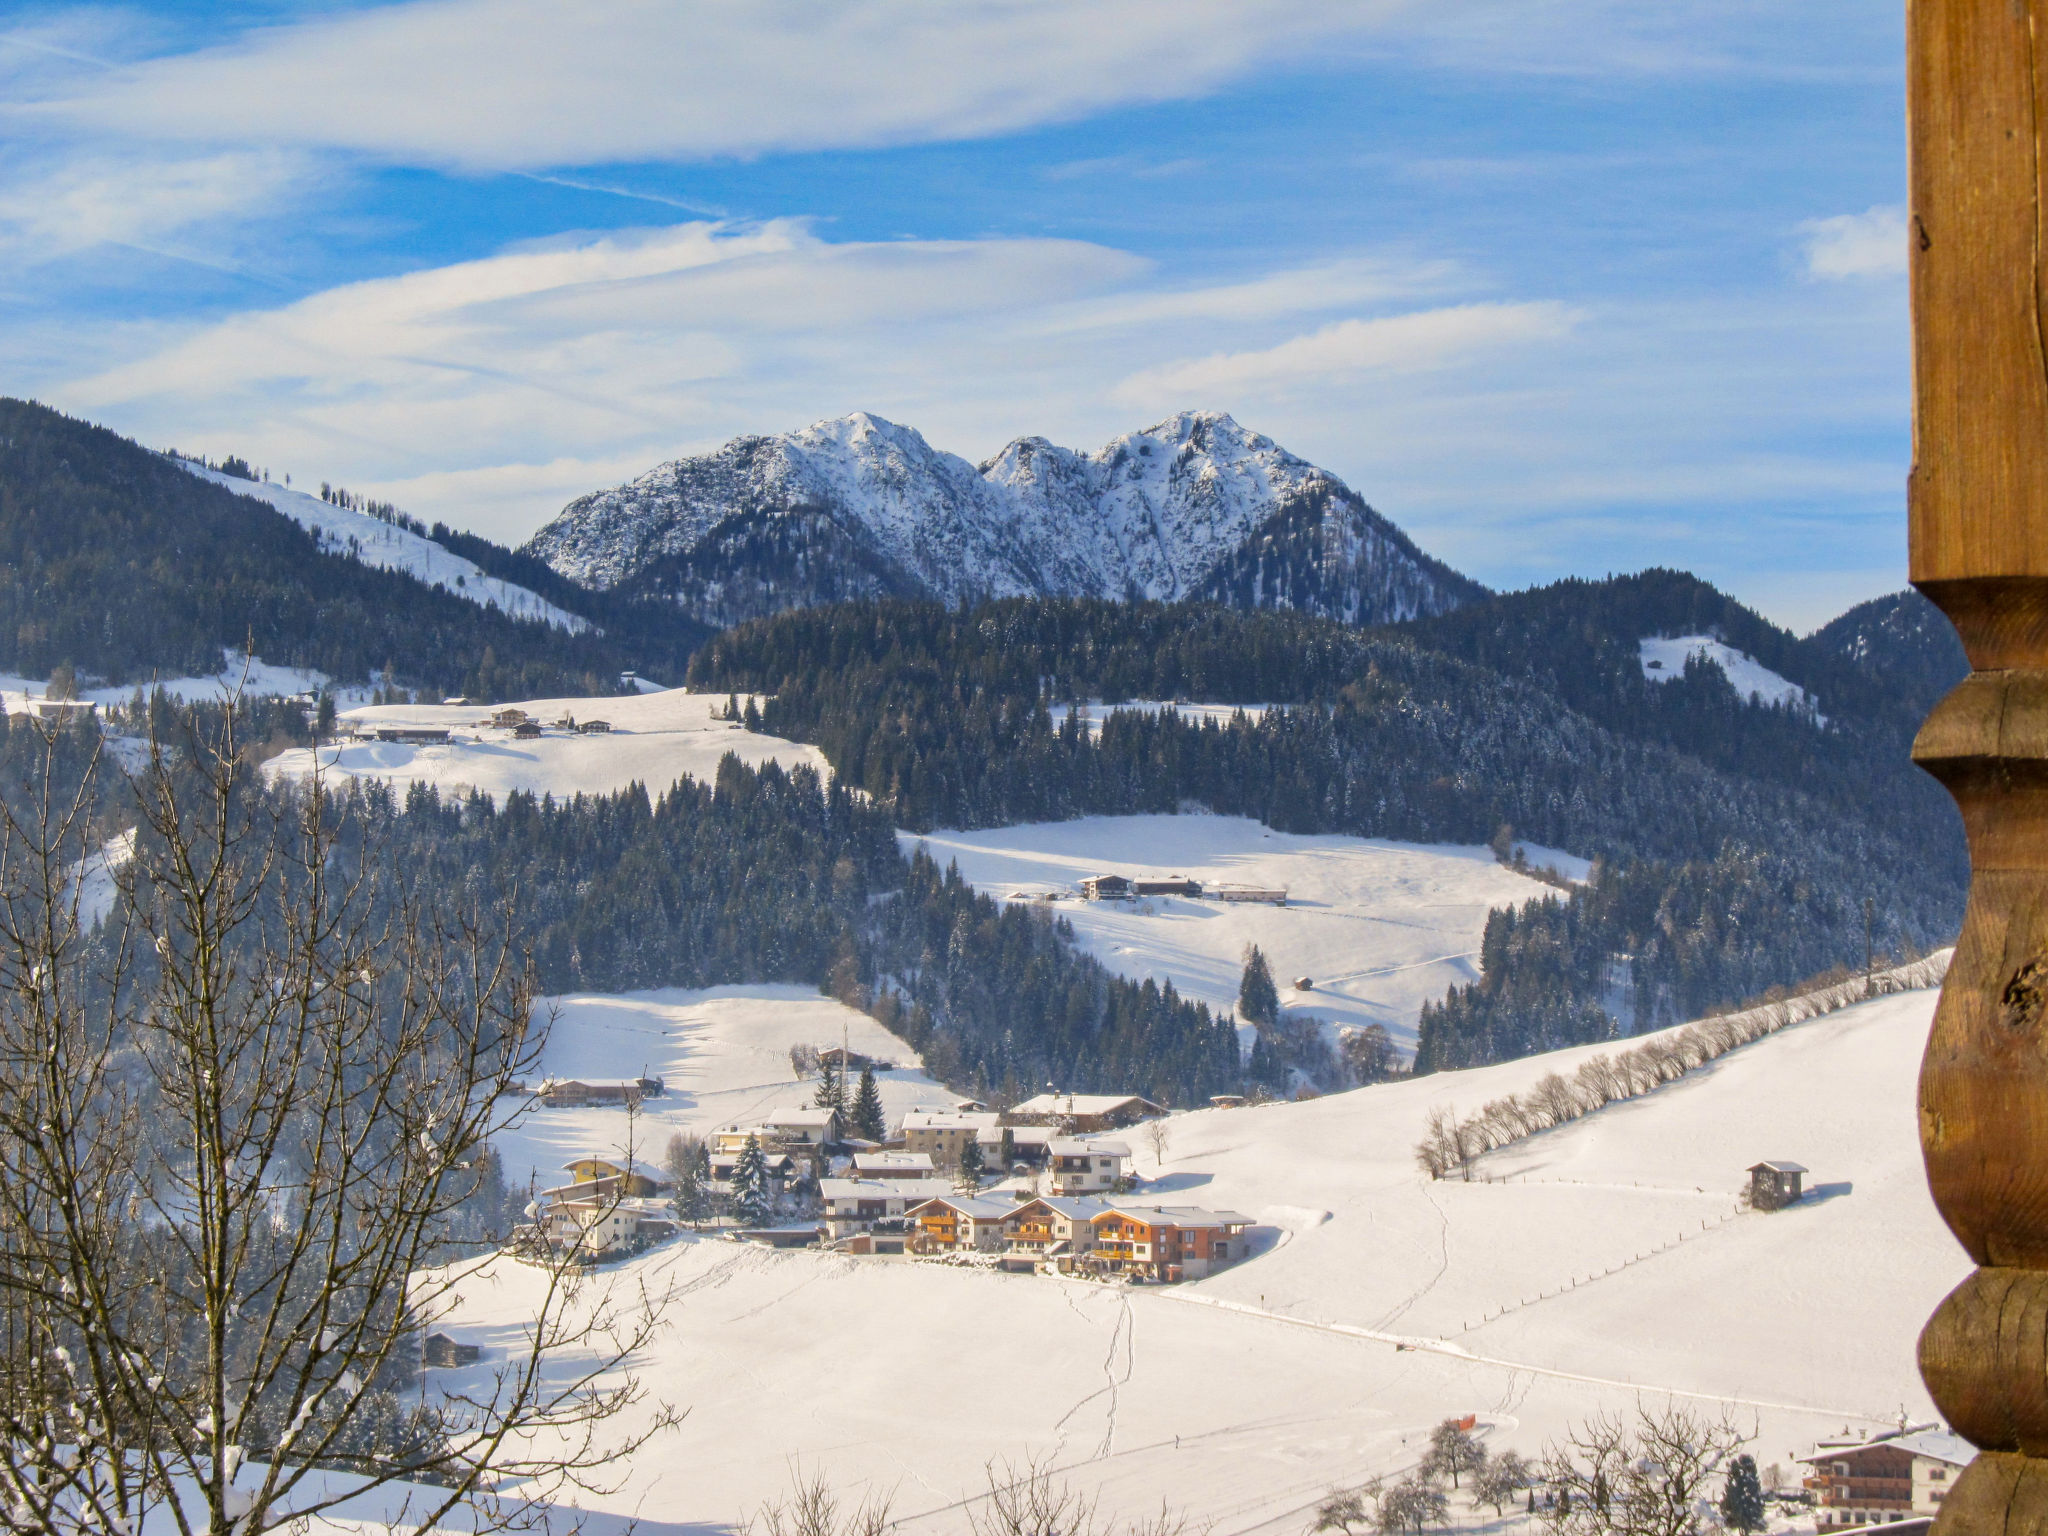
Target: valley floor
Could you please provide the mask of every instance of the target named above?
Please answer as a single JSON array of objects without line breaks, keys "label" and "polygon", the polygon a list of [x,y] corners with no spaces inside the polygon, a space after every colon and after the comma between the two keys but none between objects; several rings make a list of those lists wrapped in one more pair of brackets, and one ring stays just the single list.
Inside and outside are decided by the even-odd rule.
[{"label": "valley floor", "polygon": [[[639,1515],[654,1530],[738,1529],[802,1467],[843,1489],[889,1493],[901,1530],[958,1531],[991,1466],[1039,1458],[1125,1516],[1156,1509],[1162,1496],[1223,1535],[1304,1530],[1325,1492],[1412,1464],[1431,1424],[1476,1412],[1491,1444],[1533,1455],[1588,1414],[1680,1399],[1753,1432],[1759,1464],[1783,1468],[1819,1434],[1932,1415],[1911,1357],[1920,1322],[1969,1266],[1933,1211],[1920,1170],[1912,1085],[1935,994],[1887,997],[1797,1026],[1723,1058],[1678,1083],[1492,1155],[1475,1182],[1425,1182],[1410,1155],[1431,1105],[1471,1106],[1583,1059],[1589,1049],[1282,1105],[1184,1114],[1170,1119],[1163,1163],[1136,1137],[1148,1192],[1256,1214],[1266,1252],[1203,1283],[1138,1289],[689,1239],[598,1274],[596,1290],[645,1285],[668,1296],[663,1333],[633,1366],[661,1398],[692,1410],[678,1429],[636,1455],[600,1508]],[[464,1286],[460,1336],[502,1347],[529,1318],[535,1272],[500,1260]],[[1771,1215],[1735,1211],[1745,1167],[1768,1156],[1807,1163],[1816,1188],[1806,1205]]]}]

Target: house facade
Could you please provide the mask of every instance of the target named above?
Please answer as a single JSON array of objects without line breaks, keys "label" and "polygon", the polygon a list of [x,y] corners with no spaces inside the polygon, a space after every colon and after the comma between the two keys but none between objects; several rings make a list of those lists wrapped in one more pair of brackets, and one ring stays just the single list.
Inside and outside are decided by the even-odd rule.
[{"label": "house facade", "polygon": [[1089,1249],[1077,1259],[1079,1266],[1092,1272],[1124,1275],[1167,1283],[1199,1279],[1246,1256],[1244,1234],[1251,1224],[1250,1217],[1231,1211],[1214,1212],[1194,1207],[1154,1207],[1113,1203],[1091,1220],[1092,1236]]},{"label": "house facade", "polygon": [[1818,1529],[1827,1532],[1938,1514],[1948,1489],[1978,1452],[1961,1437],[1939,1429],[1887,1436],[1864,1445],[1826,1447],[1801,1462],[1809,1469],[1804,1484],[1815,1506]]},{"label": "house facade", "polygon": [[948,1195],[917,1204],[905,1213],[912,1225],[909,1251],[925,1255],[961,1251],[997,1251],[1006,1241],[1005,1223],[1016,1210],[1014,1202]]},{"label": "house facade", "polygon": [[956,1170],[965,1147],[970,1140],[977,1140],[983,1131],[998,1128],[997,1114],[952,1111],[912,1110],[905,1114],[902,1124],[904,1151],[928,1156],[935,1169]]},{"label": "house facade", "polygon": [[1127,1143],[1111,1140],[1084,1140],[1068,1137],[1056,1137],[1048,1142],[1046,1168],[1052,1193],[1061,1196],[1096,1194],[1113,1190],[1130,1177],[1132,1155]]},{"label": "house facade", "polygon": [[949,1183],[937,1180],[890,1179],[886,1180],[828,1178],[821,1181],[820,1194],[828,1236],[836,1239],[873,1228],[879,1222],[896,1222],[910,1210],[931,1201],[945,1198],[954,1193]]}]

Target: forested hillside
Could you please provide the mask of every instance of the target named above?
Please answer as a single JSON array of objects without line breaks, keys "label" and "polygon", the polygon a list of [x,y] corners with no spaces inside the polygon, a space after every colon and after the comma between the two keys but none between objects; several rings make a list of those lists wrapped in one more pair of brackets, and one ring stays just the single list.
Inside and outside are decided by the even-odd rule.
[{"label": "forested hillside", "polygon": [[[1945,797],[1905,762],[1894,712],[1859,704],[1869,681],[1778,647],[1771,656],[1813,680],[1829,719],[1743,703],[1711,665],[1668,684],[1646,681],[1634,656],[1642,592],[1581,584],[1591,598],[1575,623],[1580,646],[1629,660],[1597,678],[1549,679],[1532,666],[1546,628],[1569,628],[1552,603],[1531,605],[1537,622],[1518,639],[1513,612],[1489,628],[1475,604],[1467,635],[1491,636],[1490,666],[1430,648],[1427,633],[1365,632],[1287,615],[1141,605],[1009,601],[962,613],[916,604],[859,604],[784,616],[727,632],[698,652],[691,678],[705,688],[771,692],[763,728],[821,746],[845,781],[869,791],[907,827],[960,826],[1190,808],[1253,816],[1281,830],[1476,843],[1513,835],[1603,861],[1595,886],[1523,919],[1488,950],[1489,976],[1425,1041],[1427,1065],[1492,1059],[1598,1034],[1614,1017],[1639,1026],[1708,1009],[1863,955],[1863,900],[1875,900],[1879,943],[1898,949],[1944,942],[1958,923],[1966,870],[1957,822]],[[1115,712],[1094,740],[1073,718],[1055,730],[1052,706],[1083,697],[1288,704],[1218,726],[1155,711]],[[1765,645],[1771,637],[1734,629],[1729,639]]]},{"label": "forested hillside", "polygon": [[266,662],[314,669],[357,684],[387,668],[400,686],[486,698],[608,691],[625,667],[676,676],[702,631],[677,616],[603,635],[569,635],[542,623],[522,622],[395,572],[375,570],[339,553],[324,553],[306,530],[269,507],[191,474],[124,438],[32,403],[0,399],[0,667],[41,678],[63,663],[114,682],[219,671],[224,647],[249,643]]}]

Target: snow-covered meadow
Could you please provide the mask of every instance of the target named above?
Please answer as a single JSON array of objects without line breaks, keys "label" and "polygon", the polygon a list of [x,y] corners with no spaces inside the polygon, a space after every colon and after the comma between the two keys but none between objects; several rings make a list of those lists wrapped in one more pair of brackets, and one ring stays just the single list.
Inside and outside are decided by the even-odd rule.
[{"label": "snow-covered meadow", "polygon": [[1645,678],[1654,682],[1669,682],[1683,675],[1687,660],[1696,655],[1719,666],[1740,698],[1765,705],[1786,705],[1815,712],[1816,723],[1825,724],[1825,717],[1817,714],[1817,702],[1806,690],[1767,667],[1753,657],[1709,635],[1690,635],[1675,637],[1646,637],[1639,642],[1639,657]]},{"label": "snow-covered meadow", "polygon": [[[805,762],[829,776],[829,765],[818,749],[742,729],[717,717],[725,698],[673,689],[627,696],[527,700],[487,706],[425,704],[366,706],[347,711],[342,718],[367,733],[379,726],[419,726],[450,730],[453,739],[445,745],[363,741],[291,750],[272,760],[271,771],[300,777],[313,771],[316,749],[323,774],[380,779],[400,785],[418,781],[449,789],[473,787],[498,797],[515,790],[564,796],[612,793],[637,781],[657,794],[684,776],[710,783],[724,754],[731,751],[752,767],[774,760],[789,768]],[[541,738],[517,739],[512,731],[487,724],[495,710],[518,706],[537,720],[607,721],[612,731],[593,735],[550,729]]]},{"label": "snow-covered meadow", "polygon": [[[980,892],[1007,901],[1060,893],[1056,909],[1073,923],[1080,946],[1121,975],[1170,979],[1179,990],[1228,1013],[1235,1006],[1246,944],[1256,944],[1267,954],[1288,1011],[1311,1014],[1333,1027],[1380,1023],[1399,1043],[1411,1042],[1421,1006],[1474,977],[1487,911],[1544,895],[1551,887],[1503,866],[1487,848],[1276,832],[1246,818],[1201,815],[1087,818],[966,833],[901,834],[906,849],[922,843],[942,865],[953,861]],[[1094,902],[1078,900],[1078,881],[1097,873],[1198,878],[1207,889],[1222,884],[1287,888],[1287,906],[1174,897]],[[1530,848],[1526,857],[1570,877],[1584,877],[1585,862],[1552,850]],[[1313,989],[1293,987],[1304,976]]]},{"label": "snow-covered meadow", "polygon": [[[1585,1415],[1677,1400],[1753,1432],[1759,1463],[1785,1466],[1818,1435],[1931,1415],[1911,1354],[1919,1323],[1969,1266],[1932,1208],[1920,1170],[1912,1086],[1935,994],[1886,997],[1800,1025],[1726,1056],[1676,1083],[1492,1155],[1475,1182],[1425,1182],[1411,1154],[1432,1105],[1468,1107],[1576,1065],[1592,1048],[1295,1103],[1174,1115],[1161,1161],[1136,1137],[1148,1193],[1255,1214],[1267,1251],[1213,1278],[1179,1287],[1118,1287],[687,1239],[600,1274],[599,1286],[644,1284],[668,1294],[663,1333],[633,1366],[661,1399],[692,1410],[679,1427],[639,1453],[596,1507],[690,1530],[738,1529],[802,1467],[850,1493],[887,1492],[904,1531],[957,1531],[991,1464],[1037,1457],[1120,1513],[1141,1515],[1166,1498],[1221,1535],[1300,1531],[1324,1492],[1412,1464],[1431,1424],[1475,1412],[1490,1443],[1533,1454]],[[503,1261],[464,1286],[460,1336],[502,1346],[531,1312],[534,1272]],[[1771,1215],[1735,1211],[1746,1165],[1771,1156],[1809,1165],[1815,1190],[1805,1205]],[[617,1039],[594,1061],[639,1065]],[[781,1043],[763,1027],[749,1051]]]}]

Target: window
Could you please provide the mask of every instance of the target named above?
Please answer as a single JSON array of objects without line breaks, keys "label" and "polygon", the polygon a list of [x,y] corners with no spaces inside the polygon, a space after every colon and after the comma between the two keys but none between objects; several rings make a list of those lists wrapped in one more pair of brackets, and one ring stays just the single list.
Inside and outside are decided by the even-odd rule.
[{"label": "window", "polygon": [[1946,1476],[1946,1469],[1940,1466],[1934,1466],[1929,1469],[1928,1476],[1930,1481],[1944,1481]]}]

